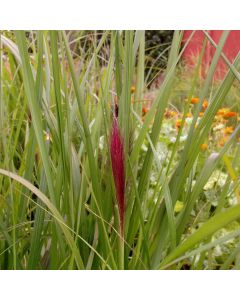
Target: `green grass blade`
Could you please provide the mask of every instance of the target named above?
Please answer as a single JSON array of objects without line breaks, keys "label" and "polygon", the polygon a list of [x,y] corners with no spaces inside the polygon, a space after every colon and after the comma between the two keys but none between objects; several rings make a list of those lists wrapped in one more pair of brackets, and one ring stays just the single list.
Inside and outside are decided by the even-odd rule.
[{"label": "green grass blade", "polygon": [[237,205],[223,212],[219,213],[213,217],[211,218],[205,223],[194,233],[181,244],[164,259],[160,266],[160,268],[164,268],[164,266],[168,264],[189,250],[191,250],[194,246],[210,236],[218,230],[222,228],[231,222],[240,218],[240,205]]}]

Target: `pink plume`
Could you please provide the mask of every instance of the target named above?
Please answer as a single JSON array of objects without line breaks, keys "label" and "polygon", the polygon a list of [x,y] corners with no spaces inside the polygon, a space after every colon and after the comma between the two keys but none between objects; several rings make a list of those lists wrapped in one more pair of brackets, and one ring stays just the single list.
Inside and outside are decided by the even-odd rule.
[{"label": "pink plume", "polygon": [[116,117],[114,115],[113,119],[111,135],[110,142],[110,148],[112,168],[116,192],[117,199],[118,203],[120,218],[120,222],[121,234],[123,235],[124,226],[125,204],[125,181],[124,158],[124,152],[123,139],[120,132],[118,122]]}]

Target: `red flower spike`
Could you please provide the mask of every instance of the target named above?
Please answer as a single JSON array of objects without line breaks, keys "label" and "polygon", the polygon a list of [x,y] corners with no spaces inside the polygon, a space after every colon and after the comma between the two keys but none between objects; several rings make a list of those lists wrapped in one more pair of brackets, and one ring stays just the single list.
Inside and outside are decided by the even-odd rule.
[{"label": "red flower spike", "polygon": [[114,180],[116,192],[116,195],[119,209],[120,219],[120,224],[121,234],[123,237],[124,227],[125,204],[125,180],[124,157],[124,150],[123,139],[120,132],[118,122],[116,117],[114,115],[113,119],[111,135],[110,142],[110,149],[112,169]]}]

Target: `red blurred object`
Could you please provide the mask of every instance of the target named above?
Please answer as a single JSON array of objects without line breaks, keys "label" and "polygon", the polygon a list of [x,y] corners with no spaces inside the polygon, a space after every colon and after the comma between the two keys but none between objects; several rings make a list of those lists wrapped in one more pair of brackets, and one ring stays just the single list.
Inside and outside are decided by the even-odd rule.
[{"label": "red blurred object", "polygon": [[[183,58],[187,64],[187,65],[192,66],[196,65],[197,61],[197,58],[200,53],[202,48],[205,35],[203,31],[199,30],[196,30],[192,38],[186,48],[183,54]],[[229,34],[225,43],[223,50],[223,52],[230,62],[233,62],[235,58],[240,50],[240,30],[232,30]],[[215,52],[215,48],[209,40],[207,43],[203,59],[201,71],[201,76],[205,77]],[[214,76],[215,79],[222,79],[225,75],[228,68],[224,60],[220,57]],[[217,45],[222,34],[223,30],[209,30],[208,33]],[[190,35],[191,35],[192,31],[188,30],[187,29],[184,33],[183,41],[186,42]]]},{"label": "red blurred object", "polygon": [[110,140],[110,151],[111,157],[112,169],[115,185],[118,204],[120,217],[120,222],[121,234],[123,237],[124,231],[124,225],[125,203],[125,170],[124,163],[125,165],[124,158],[124,147],[122,135],[121,136],[120,130],[116,116],[114,116],[113,119],[111,135]]}]

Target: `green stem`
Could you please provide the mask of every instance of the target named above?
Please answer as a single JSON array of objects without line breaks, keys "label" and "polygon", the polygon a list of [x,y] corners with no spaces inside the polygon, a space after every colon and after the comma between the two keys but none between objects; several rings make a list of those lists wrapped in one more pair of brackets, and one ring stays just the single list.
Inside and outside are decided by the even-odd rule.
[{"label": "green stem", "polygon": [[124,236],[122,232],[121,233],[119,237],[119,255],[120,253],[119,258],[119,268],[120,270],[124,270]]}]

